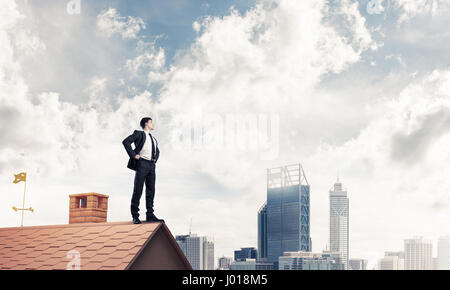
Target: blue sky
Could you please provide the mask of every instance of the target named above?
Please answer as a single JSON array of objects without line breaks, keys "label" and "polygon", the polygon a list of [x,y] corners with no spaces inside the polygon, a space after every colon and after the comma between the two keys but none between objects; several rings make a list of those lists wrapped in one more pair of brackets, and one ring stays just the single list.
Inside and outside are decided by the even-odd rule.
[{"label": "blue sky", "polygon": [[[116,41],[120,40],[120,36],[115,36],[110,44],[101,46],[101,50],[97,50],[99,44],[96,38],[95,32],[92,28],[95,24],[97,15],[106,9],[115,8],[120,14],[141,19],[145,22],[147,28],[142,30],[139,35],[141,39],[151,41],[156,39],[156,46],[164,48],[167,60],[166,65],[170,66],[175,60],[175,54],[179,51],[189,49],[197,34],[192,27],[193,22],[208,16],[222,16],[228,13],[231,7],[243,13],[252,6],[255,1],[141,1],[81,1],[81,15],[67,15],[66,8],[67,1],[61,1],[57,4],[49,0],[31,4],[33,22],[41,28],[41,38],[50,41],[57,41],[61,45],[48,46],[48,50],[53,59],[45,59],[46,64],[54,62],[53,71],[58,71],[42,82],[36,82],[32,88],[38,91],[51,90],[55,88],[64,92],[62,98],[69,98],[75,102],[80,99],[79,92],[80,86],[86,86],[86,82],[91,78],[93,73],[116,73],[115,77],[119,77],[119,73],[106,65],[120,66],[130,57],[136,55],[136,39],[131,39],[117,46]],[[149,89],[154,91],[155,87],[149,88],[146,83],[139,80],[133,80],[140,89]],[[65,43],[54,36],[62,33],[70,34],[70,38]],[[76,82],[72,85],[59,86],[60,83],[68,79]],[[77,59],[66,58],[67,54]],[[102,53],[102,59],[95,59]],[[30,75],[30,82],[35,78]],[[67,22],[62,26],[58,23]],[[43,66],[41,62],[36,66]]]}]

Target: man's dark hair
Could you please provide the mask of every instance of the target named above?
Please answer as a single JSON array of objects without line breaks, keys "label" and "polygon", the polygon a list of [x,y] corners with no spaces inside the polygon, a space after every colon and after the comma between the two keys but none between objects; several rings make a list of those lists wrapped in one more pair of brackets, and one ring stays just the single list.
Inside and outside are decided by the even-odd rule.
[{"label": "man's dark hair", "polygon": [[142,127],[143,130],[145,128],[145,124],[149,121],[153,119],[149,117],[145,117],[147,118],[143,118],[140,122],[140,126]]}]

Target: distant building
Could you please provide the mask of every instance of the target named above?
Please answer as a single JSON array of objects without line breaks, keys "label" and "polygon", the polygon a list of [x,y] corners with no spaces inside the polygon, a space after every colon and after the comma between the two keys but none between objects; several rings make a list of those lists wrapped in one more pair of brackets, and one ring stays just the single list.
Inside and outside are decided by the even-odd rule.
[{"label": "distant building", "polygon": [[404,242],[405,264],[405,270],[433,270],[432,249],[432,242],[425,240],[421,237],[417,237],[412,239],[406,239]]},{"label": "distant building", "polygon": [[367,270],[367,266],[368,262],[366,259],[351,259],[349,260],[348,269],[351,270]]},{"label": "distant building", "polygon": [[443,236],[445,237],[440,237],[438,241],[437,262],[437,269],[440,270],[450,270],[450,236]]},{"label": "distant building", "polygon": [[257,250],[253,247],[250,247],[246,248],[241,248],[241,250],[238,250],[234,251],[234,260],[237,261],[244,261],[247,259],[257,259]]},{"label": "distant building", "polygon": [[232,262],[230,266],[230,270],[272,270],[275,268],[274,267],[273,263],[268,262],[256,261],[256,259],[247,259],[244,261],[238,261]]},{"label": "distant building", "polygon": [[311,251],[310,224],[310,187],[306,179],[302,166],[299,164],[291,165],[267,170],[267,202],[260,210],[258,214],[258,246],[261,251],[259,259],[268,261],[274,264],[274,268],[277,269],[278,258],[283,255],[283,252],[300,251]]},{"label": "distant building", "polygon": [[214,244],[212,241],[208,241],[206,240],[204,244],[204,270],[213,270],[215,269],[214,265],[215,261],[214,254]]},{"label": "distant building", "polygon": [[330,218],[330,229],[329,238],[330,250],[334,252],[338,252],[342,253],[344,263],[346,269],[348,269],[349,251],[349,200],[347,196],[347,191],[343,190],[342,185],[338,179],[334,186],[333,190],[330,190],[329,195],[329,202],[330,210],[329,208]]},{"label": "distant building", "polygon": [[300,251],[298,252],[285,252],[284,255],[279,257],[278,269],[281,270],[345,270],[345,265],[344,265],[341,253],[325,251],[322,253],[302,252]]},{"label": "distant building", "polygon": [[177,235],[176,240],[194,270],[203,270],[204,266],[203,261],[203,245],[206,237],[199,237],[195,235]]},{"label": "distant building", "polygon": [[438,259],[437,257],[433,257],[432,260],[432,270],[438,270]]},{"label": "distant building", "polygon": [[267,258],[267,203],[265,203],[260,209],[258,212],[258,248],[257,252],[258,256],[258,260],[268,259]]},{"label": "distant building", "polygon": [[395,252],[387,251],[386,253],[385,251],[385,256],[378,261],[378,269],[381,270],[403,270],[405,269],[404,262],[404,252]]},{"label": "distant building", "polygon": [[406,258],[405,257],[405,253],[402,251],[386,251],[385,254],[385,256],[396,256],[402,259]]},{"label": "distant building", "polygon": [[232,259],[228,257],[224,257],[224,256],[218,259],[218,270],[228,270],[230,269],[230,265],[232,261]]},{"label": "distant building", "polygon": [[206,237],[202,236],[198,236],[195,234],[191,234],[189,235],[180,235],[176,236],[176,240],[194,270],[214,270],[214,242],[208,241]]}]

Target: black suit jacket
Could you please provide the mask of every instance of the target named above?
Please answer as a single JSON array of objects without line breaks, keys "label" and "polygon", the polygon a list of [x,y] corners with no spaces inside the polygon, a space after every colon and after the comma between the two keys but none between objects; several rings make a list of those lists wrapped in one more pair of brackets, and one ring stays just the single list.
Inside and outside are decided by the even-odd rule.
[{"label": "black suit jacket", "polygon": [[[122,143],[124,146],[126,151],[130,158],[127,167],[128,168],[132,170],[136,171],[137,163],[137,159],[136,161],[135,157],[142,149],[144,145],[145,140],[145,136],[146,132],[142,131],[135,130],[134,133],[123,140]],[[155,137],[156,142],[155,146],[156,150],[156,156],[154,161],[156,163],[159,157],[160,152],[158,147],[158,143]],[[132,143],[136,144],[135,145],[135,149],[133,150],[131,146]]]}]

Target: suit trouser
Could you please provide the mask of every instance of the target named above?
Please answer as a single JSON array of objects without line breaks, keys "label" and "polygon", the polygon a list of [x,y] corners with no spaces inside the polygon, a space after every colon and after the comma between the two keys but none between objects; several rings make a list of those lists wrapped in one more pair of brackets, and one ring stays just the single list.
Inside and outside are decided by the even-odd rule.
[{"label": "suit trouser", "polygon": [[137,161],[136,175],[135,173],[133,194],[131,202],[131,213],[133,218],[139,218],[139,208],[140,200],[142,195],[144,183],[146,187],[146,201],[147,217],[153,213],[153,207],[155,192],[155,182],[156,178],[155,169],[155,163],[142,158]]}]

